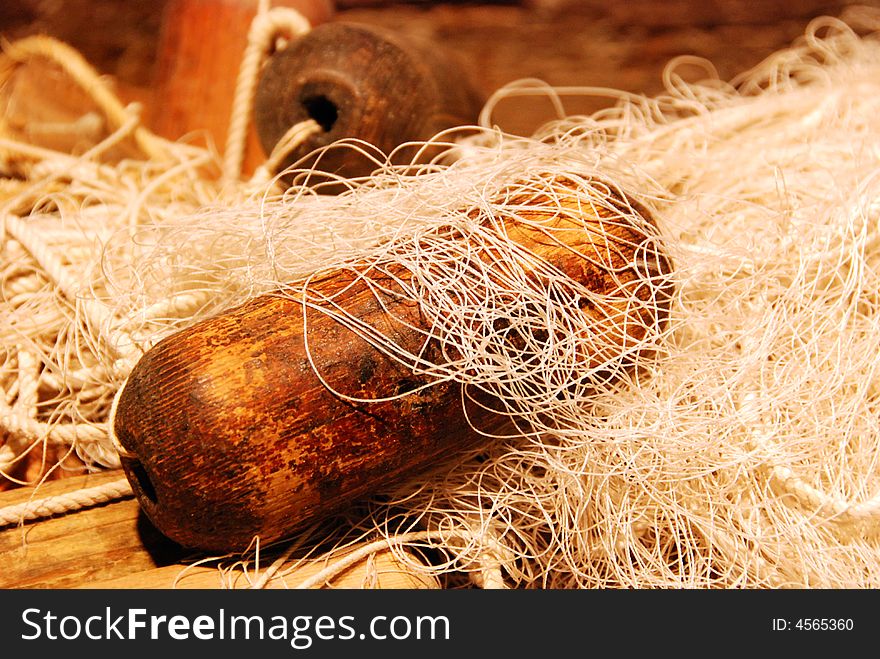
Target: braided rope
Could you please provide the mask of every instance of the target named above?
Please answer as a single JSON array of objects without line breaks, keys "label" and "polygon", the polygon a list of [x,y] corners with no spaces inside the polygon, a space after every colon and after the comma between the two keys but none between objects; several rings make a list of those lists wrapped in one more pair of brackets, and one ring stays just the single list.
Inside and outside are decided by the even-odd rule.
[{"label": "braided rope", "polygon": [[75,442],[80,444],[85,443],[100,443],[106,441],[107,433],[105,429],[99,426],[77,423],[49,423],[38,421],[25,414],[16,413],[4,404],[0,404],[0,428],[15,436],[19,436],[31,441],[47,440],[51,445],[71,445]]},{"label": "braided rope", "polygon": [[471,574],[471,580],[483,589],[490,590],[501,590],[509,588],[504,581],[502,556],[512,561],[509,550],[505,549],[495,538],[489,537],[486,541],[486,547],[480,554],[480,570]]},{"label": "braided rope", "polygon": [[311,118],[291,126],[276,144],[270,155],[264,163],[257,167],[252,177],[248,182],[248,186],[255,190],[263,189],[271,180],[281,163],[288,154],[297,148],[311,136],[322,131],[321,126]]},{"label": "braided rope", "polygon": [[310,23],[301,13],[292,9],[279,7],[266,11],[261,11],[253,20],[250,27],[247,44],[240,67],[235,91],[223,160],[223,177],[231,182],[239,180],[243,164],[248,126],[253,109],[253,100],[256,90],[260,69],[267,55],[271,52],[276,38],[281,34],[289,38],[307,33],[312,28]]},{"label": "braided rope", "polygon": [[805,507],[817,513],[825,513],[830,515],[830,521],[843,525],[867,524],[880,526],[880,493],[865,501],[856,503],[830,495],[810,485],[795,475],[790,468],[775,465],[771,470],[771,476],[785,493],[792,495]]},{"label": "braided rope", "polygon": [[14,409],[19,413],[30,418],[35,418],[37,414],[40,363],[32,353],[21,346],[17,346],[18,376],[18,395]]},{"label": "braided rope", "polygon": [[[67,75],[89,95],[104,114],[114,128],[120,128],[132,119],[131,109],[123,105],[97,72],[80,53],[67,44],[43,35],[38,35],[22,39],[6,47],[6,53],[13,60],[23,62],[33,58],[44,58],[59,66]],[[133,127],[133,136],[138,146],[150,159],[165,160],[168,152],[162,145],[162,141],[142,126]]]},{"label": "braided rope", "polygon": [[[767,428],[767,424],[762,422],[760,426],[752,431],[752,443],[756,449],[766,454],[770,463],[767,467],[770,479],[775,482],[783,494],[791,495],[803,506],[815,514],[827,516],[831,522],[843,526],[865,524],[880,530],[880,492],[863,502],[855,502],[831,495],[811,485],[795,474],[793,470],[787,467],[772,463],[772,458],[769,453],[771,435]],[[738,406],[744,418],[761,418],[754,395],[747,394]]]},{"label": "braided rope", "polygon": [[67,494],[49,497],[20,504],[0,508],[0,527],[18,524],[27,521],[75,511],[105,503],[126,498],[133,496],[133,492],[127,479],[120,479],[103,485],[78,490]]},{"label": "braided rope", "polygon": [[72,301],[79,302],[90,324],[99,331],[107,346],[117,357],[133,365],[139,355],[134,341],[123,332],[117,332],[115,336],[111,336],[109,329],[113,316],[111,311],[97,300],[85,298],[80,299],[78,282],[69,273],[58,256],[52,251],[40,235],[23,220],[13,214],[7,214],[2,217],[6,233],[19,242],[30,254],[63,295]]}]

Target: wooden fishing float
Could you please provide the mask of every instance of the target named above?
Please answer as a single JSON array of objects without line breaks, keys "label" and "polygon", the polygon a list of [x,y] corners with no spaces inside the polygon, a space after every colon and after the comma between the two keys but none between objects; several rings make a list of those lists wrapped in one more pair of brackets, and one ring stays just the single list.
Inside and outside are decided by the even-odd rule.
[{"label": "wooden fishing float", "polygon": [[[404,164],[414,157],[416,150],[397,149],[400,145],[428,140],[445,129],[476,123],[483,100],[471,82],[465,67],[456,55],[433,42],[408,38],[379,27],[340,21],[317,26],[271,57],[260,77],[254,102],[255,125],[265,152],[269,154],[292,126],[311,118],[322,128],[289,152],[281,167],[296,163],[303,168],[311,167],[346,178],[368,175],[377,166],[373,160],[353,148],[335,148],[312,157],[319,150],[342,139],[355,140],[371,145],[374,157],[393,153],[395,163]],[[422,157],[435,152],[423,150]]]},{"label": "wooden fishing float", "polygon": [[[142,357],[119,394],[112,423],[125,470],[143,510],[159,530],[182,545],[213,550],[242,549],[258,535],[264,543],[288,536],[309,521],[340,511],[353,502],[420,474],[486,439],[472,427],[495,428],[504,418],[492,411],[492,399],[482,394],[468,404],[459,382],[435,382],[377,348],[319,302],[330,299],[358,322],[393,341],[400,349],[437,365],[454,358],[426,336],[432,324],[417,301],[403,293],[402,284],[414,275],[401,265],[393,273],[364,275],[370,267],[367,263],[319,276],[304,291],[294,286],[284,293],[265,295],[162,340]],[[671,295],[668,282],[671,264],[662,251],[648,210],[611,188],[604,189],[605,204],[589,204],[597,184],[577,177],[556,175],[509,200],[519,211],[499,225],[506,238],[598,295],[578,303],[599,364],[608,361],[607,354],[619,354],[623,369],[631,362],[633,349],[650,328],[664,324]],[[334,393],[339,392],[376,402],[353,402]],[[592,364],[592,355],[584,355],[584,364]]]}]

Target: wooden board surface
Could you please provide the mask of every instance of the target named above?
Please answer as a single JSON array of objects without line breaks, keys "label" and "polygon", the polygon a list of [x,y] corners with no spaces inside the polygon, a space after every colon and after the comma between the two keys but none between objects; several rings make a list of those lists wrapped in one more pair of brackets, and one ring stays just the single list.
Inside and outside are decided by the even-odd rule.
[{"label": "wooden board surface", "polygon": [[[84,512],[62,515],[17,527],[8,527],[0,531],[0,553],[4,558],[4,568],[0,573],[0,588],[22,588],[44,587],[69,588],[121,575],[172,564],[186,556],[184,551],[167,541],[141,520],[136,500],[128,500],[97,506]],[[33,498],[55,496],[81,488],[97,486],[120,478],[120,472],[73,477],[45,484],[34,493],[34,488],[22,488],[0,493],[0,507],[26,502]]]},{"label": "wooden board surface", "polygon": [[[240,561],[238,556],[193,567],[193,563],[207,557],[172,543],[155,530],[140,510],[136,501],[130,498],[17,526],[0,527],[0,554],[3,558],[3,568],[0,572],[0,588],[10,589],[61,588],[248,588],[258,575],[250,555],[247,574],[241,567],[220,571]],[[390,551],[385,550],[359,561],[331,579],[327,585],[337,588],[437,588],[439,583],[433,577],[414,574],[406,569]],[[0,508],[107,483],[123,477],[118,470],[103,473],[77,476],[44,484],[35,493],[33,488],[22,488],[0,493]],[[269,588],[293,587],[316,574],[328,564],[328,559],[317,557],[302,561],[291,559],[284,564],[276,577],[265,585]],[[264,552],[259,565],[264,570],[273,560],[272,552]]]}]

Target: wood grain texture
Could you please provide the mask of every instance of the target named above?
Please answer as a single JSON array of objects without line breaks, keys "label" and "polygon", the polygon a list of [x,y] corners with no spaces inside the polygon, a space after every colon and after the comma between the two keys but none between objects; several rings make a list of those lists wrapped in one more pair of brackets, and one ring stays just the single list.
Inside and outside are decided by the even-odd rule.
[{"label": "wood grain texture", "polygon": [[[532,77],[554,86],[586,86],[615,88],[638,94],[655,95],[663,90],[662,73],[669,60],[682,54],[707,58],[715,67],[724,81],[753,66],[802,35],[810,20],[823,15],[839,16],[851,5],[880,8],[880,0],[853,2],[829,0],[771,0],[760,2],[749,0],[629,0],[620,3],[603,0],[530,0],[520,3],[429,3],[425,6],[406,3],[359,8],[354,4],[337,12],[337,19],[380,25],[406,36],[417,35],[434,41],[462,55],[478,89],[487,95],[511,82]],[[545,122],[558,118],[550,101],[536,98],[501,104],[494,115],[495,122],[510,133],[531,134]],[[613,104],[615,99],[597,95],[564,98],[565,114],[575,115],[592,113]]]},{"label": "wood grain texture", "polygon": [[[194,567],[192,563],[207,557],[183,548],[165,538],[147,520],[136,501],[132,498],[30,522],[22,526],[0,527],[0,554],[3,558],[3,568],[0,572],[0,589],[80,588],[136,589],[170,588],[248,588],[251,583],[240,569],[221,572],[216,562]],[[353,565],[317,587],[352,588],[439,588],[436,578],[407,570],[390,550],[383,550]],[[34,488],[28,487],[0,493],[0,508],[46,497],[56,496],[118,480],[122,475],[120,469],[107,472],[74,476]],[[278,576],[267,583],[266,588],[293,587],[316,574],[330,563],[332,559],[319,556],[303,560],[292,558],[279,569]],[[271,551],[264,550],[260,567],[264,569],[275,560]],[[333,553],[332,561],[347,555],[345,551]]]},{"label": "wood grain texture", "polygon": [[[136,501],[128,499],[94,507],[86,511],[67,514],[27,523],[23,526],[0,529],[0,554],[4,559],[4,566],[0,573],[0,588],[72,588],[89,583],[172,564],[192,553],[168,541],[145,520]],[[119,470],[102,473],[76,476],[43,485],[36,489],[22,488],[0,493],[0,507],[27,502],[33,498],[55,496],[83,488],[97,486],[120,478]]]},{"label": "wood grain texture", "polygon": [[[188,566],[176,564],[89,583],[77,587],[81,589],[166,589],[170,588],[187,589],[249,589],[259,575],[252,572],[247,577],[242,570],[225,571],[213,566]],[[369,560],[365,559],[334,575],[325,582],[316,584],[313,588],[356,589],[435,589],[440,587],[438,580],[428,574],[417,573],[405,566],[390,550],[376,552]],[[265,589],[282,589],[293,588],[313,577],[333,562],[346,556],[346,552],[334,553],[333,558],[298,561],[288,561],[279,568],[277,575],[266,582]],[[264,569],[269,565],[265,561],[260,567]]]},{"label": "wood grain texture", "polygon": [[[433,322],[402,288],[414,273],[392,264],[387,271],[365,273],[370,265],[332,272],[309,284],[307,313],[295,286],[288,295],[265,295],[229,312],[201,322],[156,344],[135,366],[119,398],[114,427],[121,445],[136,458],[123,458],[123,465],[147,515],[160,530],[182,545],[215,550],[239,550],[259,535],[263,544],[290,534],[302,525],[335,512],[357,500],[444,463],[461,450],[485,439],[470,426],[494,432],[504,419],[491,411],[504,406],[471,389],[476,401],[468,401],[459,384],[449,381],[432,382],[414,373],[413,367],[386,355],[326,311],[343,308],[354,319],[425,362],[441,365],[457,358],[436,341],[426,339]],[[587,194],[575,179],[539,180],[532,184],[546,188],[511,200],[521,220],[505,220],[508,238],[603,297],[602,303],[581,298],[586,327],[605,327],[592,336],[594,354],[583,355],[585,367],[594,358],[609,364],[644,334],[644,327],[663,322],[669,295],[654,278],[672,268],[661,253],[649,263],[637,256],[646,246],[655,254],[655,238],[644,229],[605,214],[590,217]],[[505,333],[513,349],[523,349],[516,332],[493,326],[485,331]],[[350,402],[334,392],[375,402]],[[535,287],[542,287],[541,275],[532,275]],[[555,202],[568,213],[553,213]],[[477,298],[494,292],[473,290]],[[499,258],[479,253],[471,258]],[[480,298],[476,305],[492,304]]]}]

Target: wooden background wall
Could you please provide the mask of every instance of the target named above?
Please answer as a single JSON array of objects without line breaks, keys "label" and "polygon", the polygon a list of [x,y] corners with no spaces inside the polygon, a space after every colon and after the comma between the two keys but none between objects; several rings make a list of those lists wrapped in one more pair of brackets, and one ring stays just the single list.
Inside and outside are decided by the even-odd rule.
[{"label": "wooden background wall", "polygon": [[[668,59],[685,53],[712,60],[724,80],[750,67],[799,36],[812,18],[822,15],[847,16],[850,3],[827,0],[589,0],[523,0],[519,2],[434,2],[423,0],[397,3],[365,0],[297,0],[339,20],[346,19],[389,26],[405,34],[425,35],[459,51],[470,64],[474,80],[486,95],[508,82],[527,77],[540,78],[553,85],[596,85],[650,94],[661,90],[661,72]],[[78,48],[98,69],[115,77],[123,97],[144,101],[155,124],[163,102],[151,94],[157,82],[163,13],[175,0],[136,2],[128,0],[20,0],[0,3],[0,34],[9,39],[40,32],[55,36]],[[505,127],[517,131],[530,131],[551,113],[548,106],[537,104],[506,117]],[[218,57],[227,57],[229,79],[234,81],[239,44],[230,39],[227,47],[216,47]],[[604,101],[594,100],[566,107],[574,114],[597,109]],[[256,4],[256,0],[209,0],[218,4]],[[869,0],[856,5],[880,11],[880,0]]]}]

